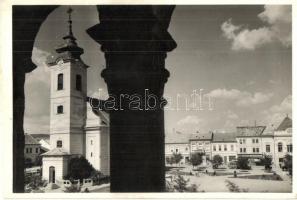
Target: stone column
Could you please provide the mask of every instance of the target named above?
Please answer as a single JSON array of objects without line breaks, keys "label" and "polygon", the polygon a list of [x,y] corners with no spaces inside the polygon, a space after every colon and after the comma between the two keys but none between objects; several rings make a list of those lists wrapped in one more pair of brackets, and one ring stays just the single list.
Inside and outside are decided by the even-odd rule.
[{"label": "stone column", "polygon": [[[160,192],[165,190],[165,171],[164,148],[164,114],[163,107],[166,103],[163,97],[164,86],[170,73],[165,69],[165,60],[167,52],[173,50],[176,46],[175,42],[167,31],[174,6],[98,6],[100,24],[94,26],[87,30],[88,34],[101,45],[101,49],[105,53],[106,67],[101,74],[107,83],[110,99],[115,100],[115,109],[110,110],[110,122],[111,192]],[[137,103],[131,104],[131,99],[141,103],[137,109]]]}]

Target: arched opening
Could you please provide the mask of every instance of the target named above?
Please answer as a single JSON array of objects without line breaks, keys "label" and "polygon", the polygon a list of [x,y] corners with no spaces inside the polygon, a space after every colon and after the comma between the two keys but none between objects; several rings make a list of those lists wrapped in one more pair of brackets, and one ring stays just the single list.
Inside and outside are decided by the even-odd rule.
[{"label": "arched opening", "polygon": [[49,183],[55,183],[55,167],[51,166],[49,168]]},{"label": "arched opening", "polygon": [[64,80],[63,75],[61,72],[59,75],[58,73],[57,82],[57,90],[62,90],[63,88],[63,78]]}]

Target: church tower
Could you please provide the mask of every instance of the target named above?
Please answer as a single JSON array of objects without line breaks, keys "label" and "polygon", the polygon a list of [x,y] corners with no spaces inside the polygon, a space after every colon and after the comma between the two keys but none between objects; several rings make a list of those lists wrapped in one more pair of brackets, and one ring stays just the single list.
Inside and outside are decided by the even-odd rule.
[{"label": "church tower", "polygon": [[69,154],[78,154],[83,155],[85,154],[84,139],[84,128],[86,121],[86,103],[87,81],[87,70],[88,66],[84,64],[80,57],[84,50],[77,45],[76,40],[72,32],[72,23],[71,16],[72,10],[70,7],[67,12],[69,16],[68,23],[68,31],[67,35],[63,37],[64,43],[55,49],[58,55],[55,59],[55,61],[49,64],[51,72],[50,114],[50,143],[52,149],[57,148],[63,149]]}]

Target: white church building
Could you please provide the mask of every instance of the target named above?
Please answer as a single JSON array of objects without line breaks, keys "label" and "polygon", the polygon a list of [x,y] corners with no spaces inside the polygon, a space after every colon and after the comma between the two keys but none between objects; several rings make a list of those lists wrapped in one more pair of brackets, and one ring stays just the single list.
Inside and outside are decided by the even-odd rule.
[{"label": "white church building", "polygon": [[84,51],[77,44],[72,32],[71,9],[68,10],[69,18],[69,33],[64,38],[64,44],[55,49],[58,55],[53,62],[48,63],[51,73],[50,106],[50,142],[51,150],[42,155],[42,175],[43,179],[53,183],[61,181],[68,172],[68,165],[69,161],[72,157],[83,156],[90,162],[95,169],[101,171],[104,175],[109,175],[109,114],[103,111],[93,110],[87,100],[87,72],[88,66],[81,60],[80,56]]}]

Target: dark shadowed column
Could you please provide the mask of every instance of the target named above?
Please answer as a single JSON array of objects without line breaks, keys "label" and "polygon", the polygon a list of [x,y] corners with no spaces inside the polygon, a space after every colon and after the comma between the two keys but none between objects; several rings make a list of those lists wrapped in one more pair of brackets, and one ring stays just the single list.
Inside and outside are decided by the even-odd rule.
[{"label": "dark shadowed column", "polygon": [[25,101],[24,92],[25,74],[30,72],[37,67],[32,63],[31,59],[35,38],[39,30],[39,28],[50,12],[58,6],[13,6],[13,192],[24,192],[24,132],[23,127],[24,107]]},{"label": "dark shadowed column", "polygon": [[100,44],[102,50],[105,54],[106,64],[106,68],[102,72],[102,76],[105,80],[107,84],[110,97],[105,106],[111,109],[114,99],[115,108],[110,111],[110,116],[111,188],[111,192],[159,192],[165,190],[164,134],[164,116],[163,107],[166,103],[162,96],[165,84],[170,73],[165,69],[165,60],[167,52],[173,50],[176,46],[175,42],[167,31],[174,6],[98,6],[100,24],[96,25],[88,30],[88,34]]}]

